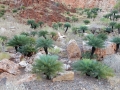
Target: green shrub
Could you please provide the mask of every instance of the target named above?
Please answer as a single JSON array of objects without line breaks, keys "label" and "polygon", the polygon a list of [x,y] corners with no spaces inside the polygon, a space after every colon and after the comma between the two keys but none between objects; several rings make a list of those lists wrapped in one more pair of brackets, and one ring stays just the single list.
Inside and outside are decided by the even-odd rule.
[{"label": "green shrub", "polygon": [[48,31],[47,31],[42,30],[38,32],[38,36],[40,37],[43,36],[46,40],[46,36],[48,33]]},{"label": "green shrub", "polygon": [[4,4],[3,6],[2,4],[1,8],[5,8]]},{"label": "green shrub", "polygon": [[0,60],[5,59],[10,59],[10,54],[6,52],[1,52],[0,55]]},{"label": "green shrub", "polygon": [[89,24],[91,22],[89,20],[85,20],[83,21],[85,24]]},{"label": "green shrub", "polygon": [[39,38],[36,43],[37,43],[37,46],[35,47],[40,48],[44,48],[44,50],[46,53],[47,55],[48,53],[48,48],[54,47],[53,46],[53,40],[49,39],[47,39]]},{"label": "green shrub", "polygon": [[[82,54],[82,59],[90,59],[91,54],[92,53],[88,51],[83,53]],[[94,53],[92,58],[95,59],[97,58],[97,55],[95,54]]]},{"label": "green shrub", "polygon": [[34,44],[35,42],[36,41],[32,38],[25,35],[16,35],[11,39],[9,40],[7,44],[9,45],[7,46],[11,46],[15,48],[16,52],[17,52],[20,47],[25,45],[28,44]]},{"label": "green shrub", "polygon": [[40,74],[45,74],[46,75],[46,79],[49,79],[47,80],[51,79],[56,76],[58,72],[62,71],[62,65],[63,65],[59,60],[58,62],[58,57],[56,56],[44,55],[42,56],[38,59],[36,61],[34,65],[33,66],[33,73]]},{"label": "green shrub", "polygon": [[42,26],[44,23],[45,22],[40,21],[38,23],[40,26],[41,28]]},{"label": "green shrub", "polygon": [[17,50],[25,56],[31,57],[35,52],[36,54],[36,50],[37,51],[35,47],[29,44],[22,46]]},{"label": "green shrub", "polygon": [[54,38],[52,37],[56,36],[57,33],[55,32],[50,32],[51,37]]},{"label": "green shrub", "polygon": [[16,9],[13,9],[12,12],[15,13],[19,10]]},{"label": "green shrub", "polygon": [[72,27],[72,31],[75,35],[76,34],[78,33],[78,28],[76,27]]},{"label": "green shrub", "polygon": [[59,27],[57,23],[53,23],[52,27],[53,29],[58,30],[58,26]]},{"label": "green shrub", "polygon": [[79,71],[83,74],[87,74],[85,75],[93,77],[100,79],[101,78],[107,78],[109,76],[113,76],[113,70],[109,67],[106,65],[94,60],[86,59],[82,59],[84,60],[80,60],[74,63],[73,66],[74,70]]},{"label": "green shrub", "polygon": [[106,34],[105,33],[101,33],[97,35],[97,37],[103,40],[106,40],[108,38]]},{"label": "green shrub", "polygon": [[33,20],[28,20],[27,23],[27,24],[32,26],[30,27],[34,29],[38,28],[39,24],[37,23]]},{"label": "green shrub", "polygon": [[37,33],[37,31],[31,31],[30,34],[31,35],[34,37]]},{"label": "green shrub", "polygon": [[31,35],[27,32],[21,32],[20,36],[21,35],[25,35],[27,36]]},{"label": "green shrub", "polygon": [[58,48],[54,49],[56,48],[52,48],[48,49],[49,53],[54,54],[59,54],[60,53],[60,49]]}]

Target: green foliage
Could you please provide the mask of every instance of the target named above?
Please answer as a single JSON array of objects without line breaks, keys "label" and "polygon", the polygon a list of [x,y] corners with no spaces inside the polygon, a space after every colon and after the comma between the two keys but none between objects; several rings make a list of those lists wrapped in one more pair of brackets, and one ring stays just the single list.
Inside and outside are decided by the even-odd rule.
[{"label": "green foliage", "polygon": [[115,28],[120,29],[120,23],[117,23],[115,26]]},{"label": "green foliage", "polygon": [[88,42],[87,44],[93,47],[98,48],[103,48],[104,46],[104,41],[103,40],[99,38],[94,36],[95,35],[91,35],[89,36],[88,34],[87,38]]},{"label": "green foliage", "polygon": [[59,22],[57,23],[59,28],[61,28],[63,25],[63,23],[61,22]]},{"label": "green foliage", "polygon": [[91,22],[89,20],[85,20],[83,21],[85,24],[89,24]]},{"label": "green foliage", "polygon": [[23,32],[19,35],[24,35],[29,36],[29,33],[27,32]]},{"label": "green foliage", "polygon": [[16,9],[13,9],[12,12],[15,13],[19,10]]},{"label": "green foliage", "polygon": [[6,41],[8,38],[5,36],[1,36],[0,34],[0,39],[3,39],[1,40]]},{"label": "green foliage", "polygon": [[2,4],[1,8],[5,8],[4,4],[3,6]]},{"label": "green foliage", "polygon": [[8,43],[7,42],[8,46],[12,46],[16,48],[15,49],[17,52],[18,50],[21,46],[23,46],[27,44],[34,44],[35,42],[35,40],[34,39],[24,35],[16,35],[11,39],[10,39]]},{"label": "green foliage", "polygon": [[3,9],[1,10],[0,11],[0,17],[1,17],[5,14],[5,10]]},{"label": "green foliage", "polygon": [[74,16],[73,15],[72,20],[73,22],[77,22],[78,20],[78,18]]},{"label": "green foliage", "polygon": [[[90,59],[91,54],[88,50],[87,52],[82,53],[82,59]],[[95,54],[94,53],[92,58],[95,59],[97,58],[97,55]]]},{"label": "green foliage", "polygon": [[32,31],[31,30],[30,35],[35,36],[37,33],[37,31]]},{"label": "green foliage", "polygon": [[109,26],[113,26],[112,27],[116,25],[116,22],[111,22],[110,21]]},{"label": "green foliage", "polygon": [[82,72],[82,74],[86,74],[88,76],[94,77],[99,79],[104,78],[106,78],[114,75],[113,72],[113,70],[109,67],[106,65],[94,60],[86,59],[82,59],[84,60],[80,60],[74,63],[73,66],[74,70]]},{"label": "green foliage", "polygon": [[53,29],[58,30],[58,26],[59,27],[57,23],[53,23],[52,27]]},{"label": "green foliage", "polygon": [[40,74],[45,74],[46,75],[46,79],[49,79],[47,80],[51,79],[56,76],[58,72],[62,71],[62,65],[63,65],[59,60],[58,62],[58,57],[56,56],[55,56],[46,55],[42,56],[38,59],[34,61],[36,61],[34,65],[33,66],[33,73]]},{"label": "green foliage", "polygon": [[50,34],[52,37],[52,39],[55,35],[56,37],[56,32],[50,32]]},{"label": "green foliage", "polygon": [[115,37],[112,39],[112,43],[113,42],[117,44],[120,44],[120,37]]},{"label": "green foliage", "polygon": [[110,33],[112,32],[112,28],[110,27],[106,27],[105,30],[105,32]]},{"label": "green foliage", "polygon": [[53,40],[49,39],[47,39],[39,38],[36,43],[37,44],[36,47],[43,48],[45,49],[43,50],[47,53],[45,54],[48,54],[48,48],[54,47],[53,46]]},{"label": "green foliage", "polygon": [[40,21],[38,23],[40,26],[41,28],[42,26],[44,23],[45,22]]},{"label": "green foliage", "polygon": [[38,28],[39,24],[37,23],[33,20],[28,20],[27,23],[27,24],[32,26],[30,27],[34,29]]},{"label": "green foliage", "polygon": [[103,40],[104,41],[108,38],[106,34],[105,33],[101,33],[97,35],[97,38],[99,38]]},{"label": "green foliage", "polygon": [[35,52],[36,54],[36,50],[37,51],[35,47],[29,44],[22,46],[17,50],[25,56],[31,57]]},{"label": "green foliage", "polygon": [[84,31],[82,32],[84,33],[87,29],[88,31],[88,27],[86,26],[80,26],[80,30]]},{"label": "green foliage", "polygon": [[72,27],[72,31],[75,35],[76,34],[78,33],[78,28],[76,27]]},{"label": "green foliage", "polygon": [[64,25],[64,27],[71,27],[70,23],[68,22],[67,21]]},{"label": "green foliage", "polygon": [[48,31],[47,31],[42,30],[38,32],[38,36],[40,37],[43,36],[46,40],[46,36],[48,33]]},{"label": "green foliage", "polygon": [[60,49],[58,48],[51,48],[47,50],[50,52],[48,53],[55,54],[56,54],[56,55],[60,53]]}]

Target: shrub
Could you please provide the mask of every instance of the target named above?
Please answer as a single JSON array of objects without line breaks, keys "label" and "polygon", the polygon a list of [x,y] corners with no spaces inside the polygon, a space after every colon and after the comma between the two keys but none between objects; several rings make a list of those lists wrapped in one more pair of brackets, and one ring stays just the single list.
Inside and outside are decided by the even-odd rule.
[{"label": "shrub", "polygon": [[119,48],[120,42],[120,37],[114,37],[112,40],[112,42],[116,43],[116,53],[117,53]]},{"label": "shrub", "polygon": [[83,21],[85,24],[89,24],[91,22],[89,20],[85,20]]},{"label": "shrub", "polygon": [[101,33],[97,35],[97,37],[103,40],[106,40],[108,38],[106,34],[105,33]]},{"label": "shrub", "polygon": [[37,33],[37,31],[31,31],[30,34],[31,35],[34,37]]},{"label": "shrub", "polygon": [[39,38],[36,43],[37,43],[37,46],[36,47],[44,48],[44,50],[46,53],[47,55],[48,53],[48,48],[54,47],[53,46],[53,40],[49,39],[47,39]]},{"label": "shrub", "polygon": [[73,66],[74,70],[79,71],[83,72],[82,73],[82,74],[86,74],[88,76],[94,77],[99,79],[102,78],[107,78],[109,76],[113,76],[113,70],[109,67],[106,65],[94,60],[86,59],[82,59],[84,60],[80,60],[74,63]]},{"label": "shrub", "polygon": [[58,48],[51,48],[47,50],[52,54],[59,54],[60,53],[60,49]]},{"label": "shrub", "polygon": [[62,63],[56,59],[58,59],[58,57],[56,56],[44,55],[42,56],[38,59],[36,61],[34,65],[33,66],[33,73],[40,74],[45,74],[46,75],[46,79],[48,79],[48,80],[57,75],[58,72],[62,71]]},{"label": "shrub", "polygon": [[38,32],[38,36],[40,37],[43,36],[46,40],[46,36],[48,33],[48,31],[42,31],[44,30]]},{"label": "shrub", "polygon": [[28,37],[24,35],[16,35],[11,39],[9,40],[7,44],[9,45],[7,46],[13,46],[15,48],[16,52],[17,52],[20,47],[25,45],[28,44],[34,44],[35,42],[33,38]]},{"label": "shrub", "polygon": [[57,23],[53,23],[52,27],[53,29],[58,30],[58,26],[59,27]]},{"label": "shrub", "polygon": [[12,12],[15,13],[19,10],[16,9],[13,9]]},{"label": "shrub", "polygon": [[50,34],[52,37],[53,39],[54,35],[55,37],[57,33],[56,32],[52,32]]},{"label": "shrub", "polygon": [[84,34],[87,29],[88,31],[88,27],[86,26],[80,26],[80,30],[84,31],[83,32]]},{"label": "shrub", "polygon": [[27,32],[23,32],[19,35],[24,35],[29,36],[29,33]]},{"label": "shrub", "polygon": [[71,27],[70,23],[66,22],[64,25],[65,29],[66,27],[65,34],[70,26]]},{"label": "shrub", "polygon": [[38,23],[40,26],[41,28],[42,26],[44,23],[45,22],[40,21]]},{"label": "shrub", "polygon": [[78,33],[78,28],[76,27],[72,27],[72,31],[75,35],[76,34]]},{"label": "shrub", "polygon": [[10,59],[10,54],[6,52],[1,52],[0,55],[0,60],[5,59]]},{"label": "shrub", "polygon": [[40,25],[37,23],[33,20],[28,20],[27,23],[29,25],[31,25],[31,28],[35,29]]},{"label": "shrub", "polygon": [[22,46],[17,50],[25,56],[31,57],[35,52],[36,54],[37,49],[36,51],[36,48],[29,44]]},{"label": "shrub", "polygon": [[112,32],[112,28],[111,27],[107,27],[106,29],[105,27],[105,32],[110,33]]},{"label": "shrub", "polygon": [[[90,59],[91,54],[92,53],[88,51],[83,53],[82,54],[82,59]],[[95,59],[97,58],[97,55],[95,54],[94,53],[92,58]]]}]

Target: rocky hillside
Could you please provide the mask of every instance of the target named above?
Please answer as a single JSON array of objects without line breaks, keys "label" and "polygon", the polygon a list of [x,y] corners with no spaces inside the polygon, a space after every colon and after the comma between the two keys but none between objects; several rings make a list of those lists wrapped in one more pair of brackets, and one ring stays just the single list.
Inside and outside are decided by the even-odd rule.
[{"label": "rocky hillside", "polygon": [[49,24],[50,26],[52,22],[56,22],[61,21],[61,22],[66,20],[66,18],[61,14],[66,12],[69,11],[74,11],[69,9],[64,5],[63,4],[59,4],[51,0],[11,0],[7,1],[1,0],[0,2],[3,4],[9,5],[9,7],[10,7],[8,11],[13,12],[13,10],[17,10],[17,14],[14,16],[16,17],[20,20],[23,19],[21,20],[26,19],[35,19],[37,21],[42,21]]},{"label": "rocky hillside", "polygon": [[105,10],[112,9],[114,6],[116,2],[116,0],[53,0],[61,3],[64,3],[72,7],[79,7],[84,8],[88,8],[91,7],[89,8],[97,7],[101,8]]}]

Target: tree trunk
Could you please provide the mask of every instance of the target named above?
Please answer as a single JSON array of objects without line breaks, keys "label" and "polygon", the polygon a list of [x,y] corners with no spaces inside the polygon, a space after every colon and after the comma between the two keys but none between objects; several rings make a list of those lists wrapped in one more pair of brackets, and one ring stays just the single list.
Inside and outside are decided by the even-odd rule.
[{"label": "tree trunk", "polygon": [[116,48],[115,52],[117,53],[119,48],[119,44],[116,44]]},{"label": "tree trunk", "polygon": [[120,28],[118,28],[118,34],[120,34]]},{"label": "tree trunk", "polygon": [[94,53],[96,49],[97,48],[93,47],[92,48],[90,59],[92,59]]},{"label": "tree trunk", "polygon": [[44,47],[44,50],[47,56],[48,53],[48,48],[46,47]]},{"label": "tree trunk", "polygon": [[112,33],[113,31],[113,25],[112,27]]},{"label": "tree trunk", "polygon": [[83,33],[85,33],[85,30],[83,30]]},{"label": "tree trunk", "polygon": [[68,29],[68,28],[67,26],[65,32],[66,33]]},{"label": "tree trunk", "polygon": [[46,78],[47,80],[51,80],[51,76],[50,75],[46,75]]},{"label": "tree trunk", "polygon": [[15,48],[16,52],[18,51],[18,46],[13,47]]}]

